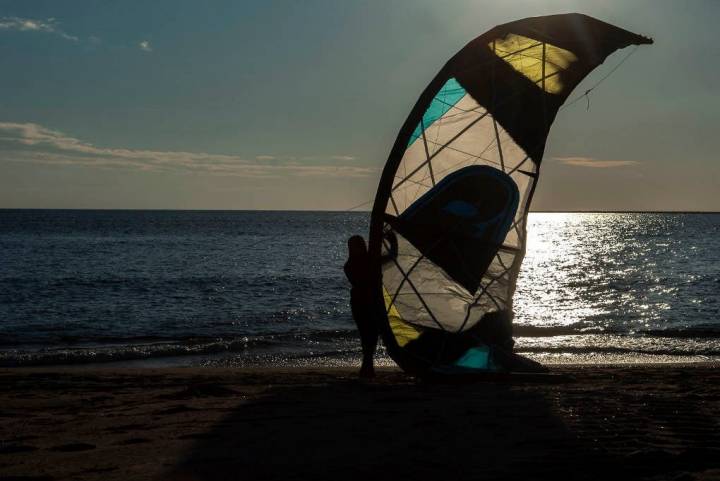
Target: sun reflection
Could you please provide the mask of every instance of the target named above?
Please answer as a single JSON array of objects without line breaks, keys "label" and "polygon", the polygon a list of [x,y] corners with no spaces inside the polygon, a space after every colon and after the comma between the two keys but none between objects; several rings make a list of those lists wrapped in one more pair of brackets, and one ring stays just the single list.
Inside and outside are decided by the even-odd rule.
[{"label": "sun reflection", "polygon": [[645,219],[645,223],[638,223],[638,216],[631,214],[597,214],[539,213],[529,216],[527,254],[520,273],[515,301],[517,323],[538,326],[576,325],[597,328],[607,324],[625,323],[630,324],[661,319],[661,313],[671,308],[667,297],[678,293],[680,287],[668,279],[667,263],[677,246],[660,237],[662,226],[653,218]]},{"label": "sun reflection", "polygon": [[[609,213],[531,213],[528,220],[527,254],[520,270],[514,304],[519,349],[548,352],[570,350],[574,352],[613,352],[616,358],[619,354],[615,350],[643,349],[652,354],[670,354],[669,344],[654,344],[644,337],[647,333],[673,332],[717,318],[717,307],[700,299],[717,299],[716,282],[709,282],[707,259],[694,256],[682,234],[686,231],[684,217],[649,214]],[[713,348],[687,344],[688,352],[712,352],[718,342],[712,339]],[[559,336],[560,331],[568,336]]]},{"label": "sun reflection", "polygon": [[589,214],[547,213],[530,214],[528,226],[527,254],[522,266],[518,282],[518,289],[515,299],[516,318],[518,323],[539,326],[556,326],[577,324],[587,318],[608,313],[605,309],[596,304],[587,302],[587,297],[592,286],[600,282],[604,274],[592,262],[593,253],[589,252],[586,245],[588,240],[579,234],[587,226]]}]

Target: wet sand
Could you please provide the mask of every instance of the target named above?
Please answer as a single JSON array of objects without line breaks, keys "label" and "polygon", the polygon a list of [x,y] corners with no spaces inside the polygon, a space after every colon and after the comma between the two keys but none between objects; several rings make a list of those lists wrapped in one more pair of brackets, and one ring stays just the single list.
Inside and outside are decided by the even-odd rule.
[{"label": "wet sand", "polygon": [[318,480],[418,479],[720,479],[720,366],[709,364],[688,365],[584,366],[554,367],[553,376],[533,378],[498,378],[466,384],[421,383],[393,369],[381,370],[375,382],[358,382],[353,371],[345,369],[116,369],[106,368],[66,369],[0,369],[0,480],[111,480],[160,479],[193,480],[246,479]]}]

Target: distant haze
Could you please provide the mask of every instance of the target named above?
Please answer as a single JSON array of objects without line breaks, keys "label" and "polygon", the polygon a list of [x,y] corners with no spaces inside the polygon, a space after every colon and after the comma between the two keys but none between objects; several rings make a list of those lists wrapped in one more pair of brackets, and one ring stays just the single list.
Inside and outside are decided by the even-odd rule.
[{"label": "distant haze", "polygon": [[[655,45],[639,48],[626,62],[586,98],[561,111],[550,134],[533,210],[663,210],[720,211],[720,135],[720,98],[718,90],[720,47],[717,38],[718,1],[673,2],[668,0],[540,1],[491,2],[478,0],[390,2],[384,1],[216,1],[210,5],[188,0],[126,1],[113,3],[6,0],[0,3],[0,56],[3,60],[0,94],[0,208],[262,209],[369,210],[381,171],[398,130],[419,95],[443,64],[468,41],[498,24],[529,16],[578,11],[655,39]],[[570,96],[574,100],[627,56],[628,48],[613,55]]]}]

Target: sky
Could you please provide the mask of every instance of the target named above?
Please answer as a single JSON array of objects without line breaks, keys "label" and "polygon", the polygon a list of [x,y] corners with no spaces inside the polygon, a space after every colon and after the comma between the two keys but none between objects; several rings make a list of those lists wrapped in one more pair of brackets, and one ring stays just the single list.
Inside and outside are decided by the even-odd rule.
[{"label": "sky", "polygon": [[[300,209],[327,210],[370,209],[384,163],[400,127],[420,93],[446,61],[472,39],[500,23],[535,15],[581,12],[654,39],[656,44],[639,48],[588,97],[560,111],[549,138],[532,210],[669,210],[720,211],[720,147],[719,44],[717,35],[720,1],[522,0],[507,2],[476,0],[304,0],[217,0],[210,2],[175,0],[100,2],[94,0],[56,1],[0,0],[0,208],[193,209]],[[625,49],[608,58],[569,98],[574,99],[606,74],[629,53]]]}]

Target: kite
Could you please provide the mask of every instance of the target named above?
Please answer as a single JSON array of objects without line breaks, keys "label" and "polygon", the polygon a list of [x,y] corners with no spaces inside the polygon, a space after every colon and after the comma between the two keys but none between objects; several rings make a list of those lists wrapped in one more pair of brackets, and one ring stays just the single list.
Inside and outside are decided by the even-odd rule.
[{"label": "kite", "polygon": [[445,64],[423,92],[402,125],[381,176],[371,216],[369,246],[372,303],[388,353],[399,366],[410,373],[521,370],[513,360],[511,330],[514,289],[526,247],[527,215],[537,183],[548,133],[558,111],[575,87],[613,52],[631,45],[652,44],[652,40],[579,13],[528,18],[497,26],[471,41]]}]

